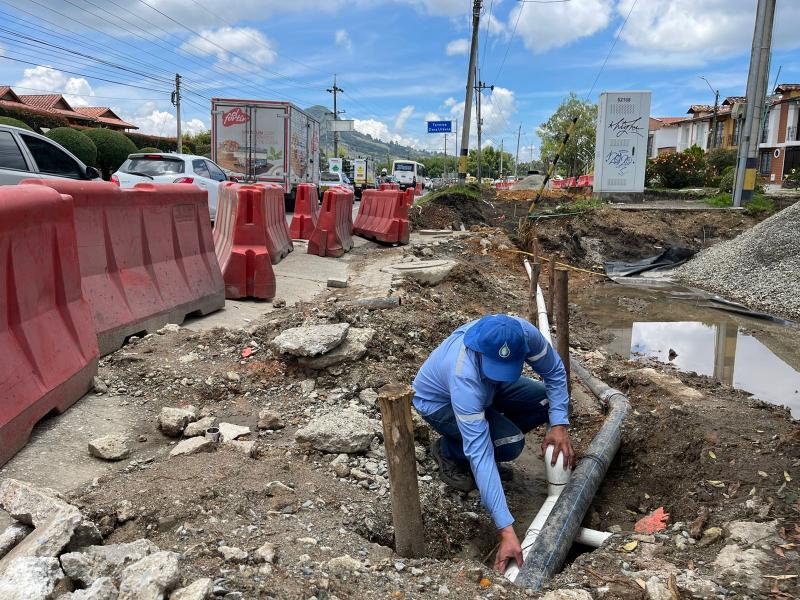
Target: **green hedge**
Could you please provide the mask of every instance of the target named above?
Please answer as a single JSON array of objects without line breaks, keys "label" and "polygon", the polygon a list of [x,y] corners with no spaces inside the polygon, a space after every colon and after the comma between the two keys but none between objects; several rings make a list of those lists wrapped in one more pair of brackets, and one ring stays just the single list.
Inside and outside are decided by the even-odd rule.
[{"label": "green hedge", "polygon": [[69,124],[65,118],[58,115],[48,115],[36,113],[22,109],[0,106],[0,117],[8,117],[17,119],[29,125],[35,132],[39,132],[43,128],[48,128],[67,127]]},{"label": "green hedge", "polygon": [[88,136],[95,145],[97,149],[97,166],[101,171],[104,179],[110,179],[111,174],[118,169],[121,164],[126,160],[129,154],[134,153],[138,151],[136,146],[127,136],[120,132],[108,129],[98,128],[90,128],[83,131]]},{"label": "green hedge", "polygon": [[155,148],[159,151],[166,152],[172,152],[176,151],[177,145],[176,139],[149,135],[131,132],[126,132],[124,135],[135,144],[136,148],[141,148],[146,147],[151,148]]},{"label": "green hedge", "polygon": [[0,117],[0,125],[5,125],[17,127],[25,129],[30,131],[34,131],[32,127],[31,127],[26,123],[17,119],[10,117]]},{"label": "green hedge", "polygon": [[142,147],[144,148],[139,148],[138,152],[141,153],[159,153],[164,152],[158,148],[154,147]]},{"label": "green hedge", "polygon": [[75,129],[59,127],[50,130],[44,135],[63,146],[88,166],[95,166],[97,162],[97,157],[98,151],[94,142],[84,133]]}]

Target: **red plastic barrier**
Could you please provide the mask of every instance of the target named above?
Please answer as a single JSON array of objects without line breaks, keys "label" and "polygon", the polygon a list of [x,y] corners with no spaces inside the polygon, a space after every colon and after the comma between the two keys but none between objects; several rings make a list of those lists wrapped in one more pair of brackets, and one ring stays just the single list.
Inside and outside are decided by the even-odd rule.
[{"label": "red plastic barrier", "polygon": [[[409,240],[409,233],[408,212],[404,193],[397,191],[383,191],[367,190],[362,194],[362,198],[358,213],[353,226],[353,231],[356,235],[381,242],[407,244]],[[408,188],[413,192],[414,188]]]},{"label": "red plastic barrier", "polygon": [[572,188],[575,187],[576,181],[576,177],[572,177],[564,181],[564,187],[568,188]]},{"label": "red plastic barrier", "polygon": [[384,191],[399,190],[400,188],[399,184],[395,183],[381,183],[379,187],[379,191]]},{"label": "red plastic barrier", "polygon": [[267,234],[267,245],[273,265],[278,263],[293,250],[293,246],[286,219],[283,187],[275,183],[256,183],[255,186],[266,190],[261,201],[264,205],[262,210],[265,216],[265,226]]},{"label": "red plastic barrier", "polygon": [[564,187],[565,180],[561,179],[554,179],[550,181],[550,184],[552,189],[560,189]]},{"label": "red plastic barrier", "polygon": [[416,186],[415,191],[415,195],[417,196],[421,196],[423,192],[423,184],[421,183],[417,183]]},{"label": "red plastic barrier", "polygon": [[415,192],[413,188],[408,188],[404,193],[405,204],[408,209],[413,205],[415,198]]},{"label": "red plastic barrier", "polygon": [[72,200],[50,188],[39,186],[0,186],[0,331],[0,464],[4,464],[26,443],[35,424],[51,411],[63,412],[89,390],[97,370],[98,348],[90,307],[82,295]]},{"label": "red plastic barrier", "polygon": [[[354,195],[352,191],[342,188],[332,188],[325,191],[317,225],[309,240],[307,253],[322,256],[340,257],[353,247],[352,237],[353,228],[352,217]],[[362,194],[362,204],[364,195],[369,191],[365,190]]]},{"label": "red plastic barrier", "polygon": [[[276,281],[272,266],[274,261],[272,253],[277,247],[274,241],[270,239],[268,223],[277,211],[266,198],[270,193],[265,186],[224,183],[220,186],[217,213],[213,234],[215,250],[225,283],[225,297],[231,299],[250,297],[268,300],[274,298],[276,291]],[[277,255],[280,261],[280,251]]]},{"label": "red plastic barrier", "polygon": [[289,233],[292,239],[308,239],[316,226],[319,213],[318,191],[314,184],[302,183],[297,186],[294,212],[289,229]]},{"label": "red plastic barrier", "polygon": [[90,305],[101,354],[107,354],[121,347],[126,337],[145,331],[153,332],[168,323],[180,323],[191,313],[207,314],[224,307],[223,281],[214,253],[206,192],[193,185],[141,183],[127,190],[107,182],[58,179],[39,179],[22,182],[51,187],[73,197],[75,221],[83,294]]}]

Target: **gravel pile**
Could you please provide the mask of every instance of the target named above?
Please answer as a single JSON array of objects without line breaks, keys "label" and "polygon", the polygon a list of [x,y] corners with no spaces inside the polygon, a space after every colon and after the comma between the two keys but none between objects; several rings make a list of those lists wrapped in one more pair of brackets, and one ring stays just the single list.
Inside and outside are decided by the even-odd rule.
[{"label": "gravel pile", "polygon": [[800,203],[796,203],[762,222],[732,240],[720,243],[700,253],[692,260],[676,270],[675,275],[681,281],[696,285],[721,294],[730,299],[739,301],[753,308],[757,308],[792,319],[800,319]]}]

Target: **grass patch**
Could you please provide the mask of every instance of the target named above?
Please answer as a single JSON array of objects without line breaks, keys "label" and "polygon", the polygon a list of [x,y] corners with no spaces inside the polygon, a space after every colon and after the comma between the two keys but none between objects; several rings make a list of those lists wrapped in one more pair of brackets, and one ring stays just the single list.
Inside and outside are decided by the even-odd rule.
[{"label": "grass patch", "polygon": [[588,197],[558,205],[550,211],[553,214],[576,213],[580,213],[598,209],[607,206],[608,203],[604,200],[600,198]]},{"label": "grass patch", "polygon": [[[744,207],[745,213],[752,216],[767,216],[775,213],[775,206],[772,200],[762,193],[755,192],[752,200]],[[733,206],[731,193],[723,192],[705,200],[705,203],[711,206],[719,208],[725,208]]]}]

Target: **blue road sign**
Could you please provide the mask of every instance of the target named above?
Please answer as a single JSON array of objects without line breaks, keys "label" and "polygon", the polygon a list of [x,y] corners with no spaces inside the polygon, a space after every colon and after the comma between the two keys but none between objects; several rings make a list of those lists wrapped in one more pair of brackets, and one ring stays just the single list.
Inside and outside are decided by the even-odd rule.
[{"label": "blue road sign", "polygon": [[452,133],[452,121],[427,121],[428,133]]}]

